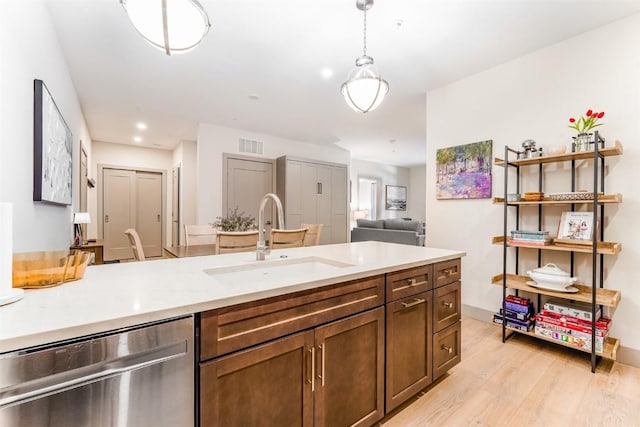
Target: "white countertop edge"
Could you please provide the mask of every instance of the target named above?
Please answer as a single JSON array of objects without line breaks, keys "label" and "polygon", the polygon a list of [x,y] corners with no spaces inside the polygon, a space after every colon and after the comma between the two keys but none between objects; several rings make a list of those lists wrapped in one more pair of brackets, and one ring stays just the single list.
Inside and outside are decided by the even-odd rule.
[{"label": "white countertop edge", "polygon": [[[467,253],[459,251],[447,251],[446,255],[437,256],[405,262],[398,262],[391,266],[387,265],[379,268],[365,268],[358,271],[319,280],[312,280],[302,283],[261,290],[259,289],[241,294],[160,309],[122,315],[117,315],[107,319],[89,320],[65,327],[58,327],[50,329],[42,328],[31,333],[6,336],[3,332],[0,324],[0,355],[18,350],[91,335],[192,314],[205,311],[249,302],[353,280],[355,280],[419,266],[463,257]],[[41,292],[42,290],[27,291],[27,298],[29,292]],[[164,261],[180,262],[180,260],[162,260]]]}]

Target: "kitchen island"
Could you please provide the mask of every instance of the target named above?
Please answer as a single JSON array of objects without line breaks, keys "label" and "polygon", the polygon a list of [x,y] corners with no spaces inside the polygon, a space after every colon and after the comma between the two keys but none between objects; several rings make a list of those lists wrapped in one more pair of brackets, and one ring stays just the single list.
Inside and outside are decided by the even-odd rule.
[{"label": "kitchen island", "polygon": [[[360,343],[366,348],[368,340],[352,339],[349,331],[369,330],[364,335],[373,339],[378,407],[384,394],[385,324],[387,340],[400,337],[407,329],[400,311],[391,307],[395,304],[416,315],[410,324],[421,321],[430,328],[422,340],[432,351],[432,342],[450,356],[441,364],[428,369],[428,381],[418,384],[425,386],[432,381],[434,371],[440,374],[459,358],[459,323],[460,259],[465,253],[458,251],[375,242],[360,242],[271,251],[266,261],[256,262],[254,252],[96,266],[88,268],[83,279],[54,288],[28,291],[22,301],[0,308],[0,353],[129,327],[194,314],[201,347],[196,357],[200,373],[200,413],[202,425],[211,425],[222,422],[217,416],[238,410],[237,401],[219,401],[220,391],[227,386],[223,372],[233,372],[238,363],[250,363],[244,373],[261,369],[253,355],[273,355],[282,339],[300,350],[305,387],[298,391],[308,399],[300,407],[303,424],[322,424],[333,420],[314,419],[310,407],[329,407],[335,397],[327,393],[316,402],[309,403],[308,395],[324,386],[325,359],[333,355],[326,352],[331,339],[343,346],[349,342]],[[387,393],[387,407],[397,406],[393,393]],[[230,382],[239,388],[246,379],[241,375]],[[341,363],[327,370],[348,366],[348,352]],[[317,347],[313,345],[314,334],[324,340]],[[374,417],[379,420],[384,410],[378,409]],[[368,425],[373,418],[363,418],[361,424]],[[394,356],[387,347],[386,360]],[[441,321],[445,322],[439,330],[434,327]]]}]

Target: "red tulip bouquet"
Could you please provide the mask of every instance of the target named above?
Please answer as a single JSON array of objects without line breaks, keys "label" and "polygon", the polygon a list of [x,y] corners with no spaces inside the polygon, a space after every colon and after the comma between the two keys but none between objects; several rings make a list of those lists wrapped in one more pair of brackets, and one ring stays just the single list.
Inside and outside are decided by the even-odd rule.
[{"label": "red tulip bouquet", "polygon": [[594,112],[590,108],[586,113],[586,117],[582,116],[577,120],[573,117],[569,119],[570,124],[568,127],[576,130],[580,134],[586,133],[590,130],[594,128],[602,125],[604,123],[598,123],[598,120],[604,116],[605,112]]}]

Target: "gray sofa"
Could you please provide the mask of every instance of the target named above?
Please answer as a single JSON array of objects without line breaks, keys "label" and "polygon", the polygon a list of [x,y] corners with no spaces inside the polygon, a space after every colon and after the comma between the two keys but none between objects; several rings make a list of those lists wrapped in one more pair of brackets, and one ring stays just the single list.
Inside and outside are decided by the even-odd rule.
[{"label": "gray sofa", "polygon": [[379,241],[420,246],[424,246],[425,239],[424,224],[417,221],[401,219],[383,219],[377,220],[357,219],[357,226],[351,230],[351,242],[366,241]]}]

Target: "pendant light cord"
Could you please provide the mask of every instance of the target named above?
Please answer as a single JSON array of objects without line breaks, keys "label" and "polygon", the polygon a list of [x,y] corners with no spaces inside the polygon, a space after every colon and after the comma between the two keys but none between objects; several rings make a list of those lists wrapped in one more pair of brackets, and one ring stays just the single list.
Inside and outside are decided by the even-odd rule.
[{"label": "pendant light cord", "polygon": [[367,40],[366,36],[367,30],[367,11],[366,6],[363,12],[364,12],[364,22],[363,29],[364,27],[363,36],[363,55],[366,56],[367,50]]}]

